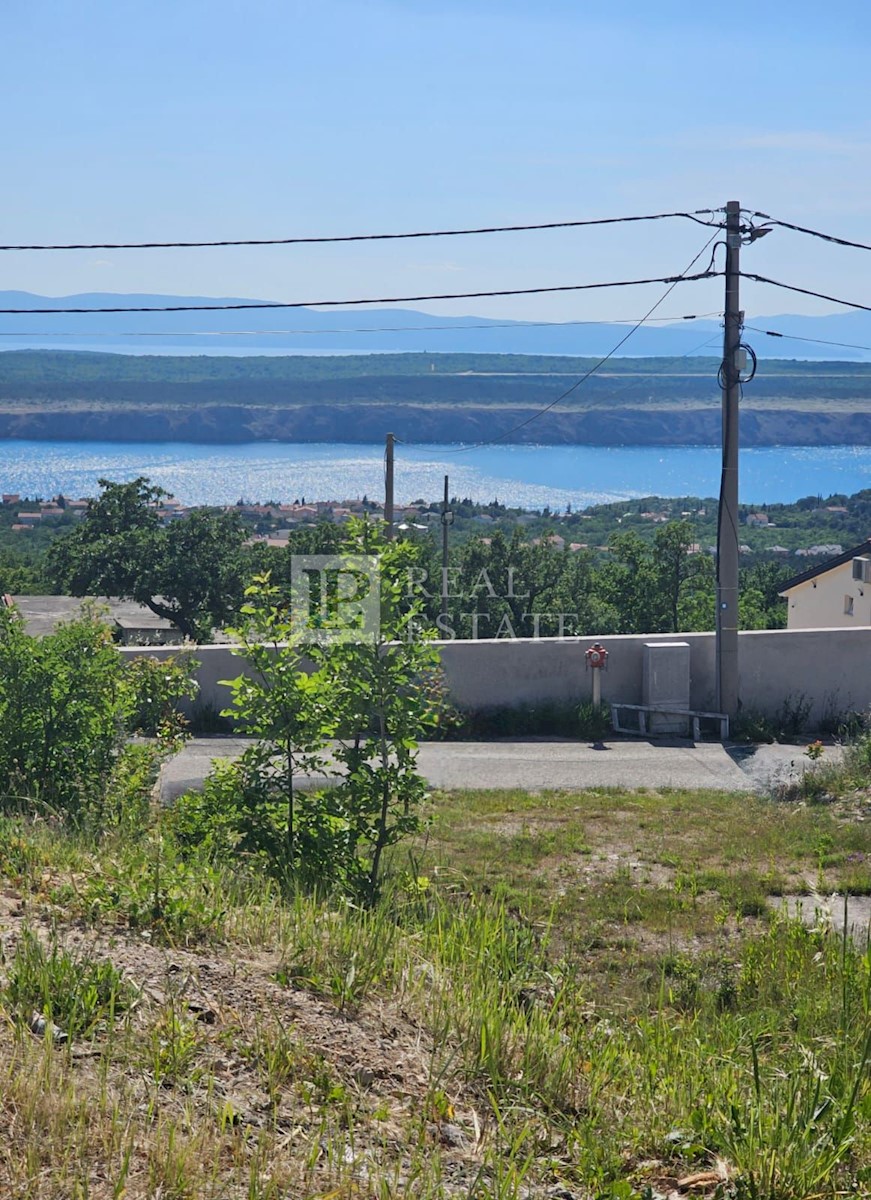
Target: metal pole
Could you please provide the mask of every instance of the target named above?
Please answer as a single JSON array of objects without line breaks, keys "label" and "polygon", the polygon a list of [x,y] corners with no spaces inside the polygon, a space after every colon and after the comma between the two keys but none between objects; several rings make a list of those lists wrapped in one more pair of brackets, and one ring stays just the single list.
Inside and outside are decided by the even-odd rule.
[{"label": "metal pole", "polygon": [[447,515],[449,510],[449,475],[444,476],[444,494],[442,514],[442,569],[441,592],[441,614],[443,618],[447,618],[448,604],[448,589],[447,585],[449,558],[448,539],[449,523]]},{"label": "metal pole", "polygon": [[739,413],[740,373],[738,358],[743,318],[739,303],[740,257],[741,234],[739,201],[729,201],[726,207],[726,253],[723,363],[721,373],[722,397],[722,469],[718,519],[717,560],[717,611],[716,632],[717,700],[718,710],[733,719],[737,716],[739,699],[738,650],[738,606],[739,584],[738,516]]},{"label": "metal pole", "polygon": [[394,433],[387,433],[386,438],[385,471],[385,493],[384,518],[386,525],[385,533],[388,540],[392,540],[394,535],[394,451],[395,437]]}]

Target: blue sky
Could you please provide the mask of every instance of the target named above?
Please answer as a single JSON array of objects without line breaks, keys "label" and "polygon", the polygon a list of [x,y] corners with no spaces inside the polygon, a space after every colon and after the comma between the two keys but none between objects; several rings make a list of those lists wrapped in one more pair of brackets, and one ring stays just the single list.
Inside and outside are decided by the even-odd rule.
[{"label": "blue sky", "polygon": [[[861,2],[735,4],[729,29],[722,8],[663,0],[594,5],[575,0],[329,0],[2,0],[2,241],[22,242],[293,236],[573,219],[720,205],[730,198],[788,220],[871,242],[871,10]],[[57,295],[86,291],[149,291],[291,300],[526,287],[678,273],[707,239],[699,226],[678,221],[584,231],[342,247],[3,255],[0,286]],[[779,231],[744,252],[745,269],[871,303],[871,257]],[[646,288],[590,295],[417,305],[430,311],[544,319],[640,317],[663,289]],[[789,311],[828,312],[833,307],[747,283],[743,299],[749,316]],[[662,314],[715,311],[721,304],[721,282],[686,285],[664,303]]]}]

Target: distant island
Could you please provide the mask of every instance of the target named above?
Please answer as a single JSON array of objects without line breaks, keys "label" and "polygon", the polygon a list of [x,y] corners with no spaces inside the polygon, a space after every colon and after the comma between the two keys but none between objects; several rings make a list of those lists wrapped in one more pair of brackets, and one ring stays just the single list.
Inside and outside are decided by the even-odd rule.
[{"label": "distant island", "polygon": [[[711,445],[720,442],[720,401],[716,358],[614,358],[576,390],[568,390],[598,361],[592,358],[490,354],[382,354],[327,356],[234,357],[131,355],[44,350],[0,351],[0,439],[97,440],[136,442],[175,441],[224,444],[262,441],[379,443],[388,429],[404,440],[420,443],[474,442],[501,437],[509,443],[616,445]],[[871,363],[820,362],[768,359],[745,390],[741,421],[742,442],[747,446],[871,444]]]}]

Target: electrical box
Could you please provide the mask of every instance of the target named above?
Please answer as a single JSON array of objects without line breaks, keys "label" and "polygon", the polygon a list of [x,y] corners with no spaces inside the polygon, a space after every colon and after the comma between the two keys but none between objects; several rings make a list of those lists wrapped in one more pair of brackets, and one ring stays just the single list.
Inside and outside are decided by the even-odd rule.
[{"label": "electrical box", "polygon": [[852,580],[867,583],[871,583],[871,557],[865,556],[854,558],[852,564]]}]

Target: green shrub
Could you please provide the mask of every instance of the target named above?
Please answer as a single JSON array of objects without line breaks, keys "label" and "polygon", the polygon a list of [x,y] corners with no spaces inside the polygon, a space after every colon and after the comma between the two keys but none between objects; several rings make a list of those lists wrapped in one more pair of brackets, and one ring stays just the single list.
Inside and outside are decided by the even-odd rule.
[{"label": "green shrub", "polygon": [[[264,770],[253,770],[244,758],[233,762],[217,762],[200,790],[180,795],[164,819],[166,829],[185,856],[197,855],[215,863],[252,863],[283,885],[291,884],[286,857],[286,801],[283,793]],[[294,793],[295,841],[298,858],[294,882],[307,888],[323,887],[327,879],[339,887],[347,878],[351,853],[349,823],[342,814],[339,793],[328,790],[307,790]]]},{"label": "green shrub", "polygon": [[[341,624],[326,592],[323,612],[308,628],[296,594],[283,594],[267,575],[257,577],[247,591],[241,626],[233,631],[251,671],[227,682],[233,693],[233,707],[224,713],[255,738],[233,771],[217,777],[204,803],[220,808],[221,837],[237,837],[239,845],[267,857],[271,874],[289,886],[333,888],[369,902],[378,896],[386,849],[419,828],[418,810],[427,788],[416,769],[417,739],[437,725],[442,705],[438,689],[437,653],[418,632],[421,607],[407,595],[407,570],[418,559],[419,549],[403,541],[388,542],[381,529],[360,521],[350,521],[340,551],[377,569],[380,613],[376,631],[362,638]],[[341,777],[335,787],[318,793],[298,790],[299,776],[326,770]],[[186,807],[194,825],[203,828],[193,800]],[[332,738],[331,760],[327,763],[324,751]]]},{"label": "green shrub", "polygon": [[186,653],[162,658],[143,656],[134,658],[127,666],[127,682],[132,691],[132,711],[128,719],[128,729],[146,736],[172,739],[182,735],[187,730],[188,722],[181,710],[182,703],[194,699],[199,687],[192,677],[198,662]]},{"label": "green shrub", "polygon": [[106,627],[90,614],[58,627],[52,634],[40,639],[28,636],[17,613],[0,608],[0,802],[8,806],[49,811],[82,826],[103,803],[115,769],[116,756],[124,740],[124,726],[130,710],[130,692],[125,683],[123,665]]}]

